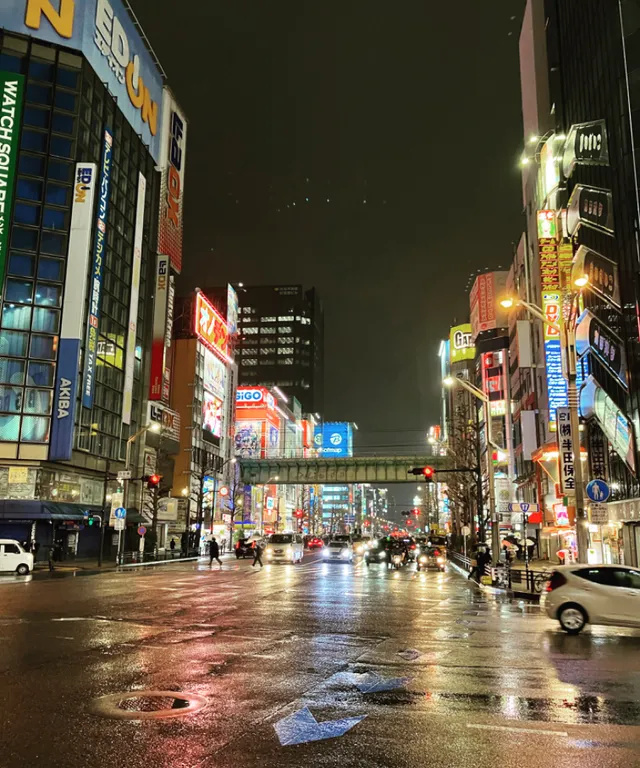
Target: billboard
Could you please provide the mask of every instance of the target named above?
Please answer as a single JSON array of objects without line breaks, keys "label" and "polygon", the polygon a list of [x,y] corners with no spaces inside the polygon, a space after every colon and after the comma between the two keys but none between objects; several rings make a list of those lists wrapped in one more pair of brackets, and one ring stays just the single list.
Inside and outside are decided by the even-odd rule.
[{"label": "billboard", "polygon": [[113,149],[113,138],[109,128],[105,127],[103,137],[103,145],[94,244],[88,319],[84,354],[83,387],[82,403],[84,407],[92,408],[95,385],[95,373],[102,295],[102,285],[107,237],[106,231],[110,193],[110,185]]},{"label": "billboard", "polygon": [[218,358],[206,347],[204,353],[203,387],[207,390],[224,401],[225,396],[226,382],[226,368],[224,363]]},{"label": "billboard", "polygon": [[264,422],[259,420],[253,421],[246,421],[236,424],[235,435],[235,455],[241,458],[260,458],[262,449],[262,435]]},{"label": "billboard", "polygon": [[228,331],[226,322],[213,306],[202,293],[198,292],[196,296],[194,326],[194,331],[204,344],[223,360],[228,363],[232,362],[229,356]]},{"label": "billboard", "polygon": [[24,79],[22,75],[4,72],[0,72],[0,102],[2,106],[2,116],[0,120],[0,291],[4,283],[9,236],[11,229],[10,225],[16,173],[24,88]]},{"label": "billboard", "polygon": [[472,338],[475,339],[479,333],[498,328],[506,327],[508,323],[506,310],[499,305],[499,300],[506,292],[507,272],[489,272],[478,276],[475,281],[470,293],[470,308],[472,332]]},{"label": "billboard", "polygon": [[216,438],[220,439],[222,435],[223,411],[223,401],[206,390],[203,393],[202,415],[203,419],[203,430]]},{"label": "billboard", "polygon": [[149,148],[155,163],[160,162],[160,106],[162,102],[162,76],[134,23],[120,0],[24,0],[11,0],[3,4],[1,25],[5,29],[82,52],[98,76],[117,100],[118,106],[136,133]]},{"label": "billboard", "polygon": [[236,405],[238,409],[254,408],[259,409],[268,408],[266,409],[274,410],[276,406],[275,397],[264,387],[238,387],[236,393]]},{"label": "billboard", "polygon": [[327,422],[316,425],[315,429],[314,440],[315,447],[318,451],[320,456],[333,457],[349,457],[353,455],[352,427],[350,423],[346,422]]},{"label": "billboard", "polygon": [[133,393],[135,355],[141,262],[141,256],[143,233],[144,207],[146,192],[146,178],[139,172],[138,182],[134,236],[134,242],[132,266],[128,332],[126,343],[122,419],[123,424],[130,425]]},{"label": "billboard", "polygon": [[149,400],[161,400],[163,389],[166,349],[167,302],[169,290],[169,257],[158,253],[156,265],[156,273],[154,299],[153,332],[151,355]]},{"label": "billboard", "polygon": [[472,328],[470,322],[450,328],[450,362],[452,363],[467,360],[474,360],[476,355],[476,349],[473,340]]},{"label": "billboard", "polygon": [[230,335],[236,334],[238,330],[238,322],[239,306],[237,293],[230,283],[227,287],[227,321],[228,331]]},{"label": "billboard", "polygon": [[184,114],[178,105],[169,89],[165,87],[163,92],[162,113],[161,158],[162,177],[160,196],[160,209],[158,235],[158,252],[169,256],[172,267],[177,273],[181,273],[182,261],[184,184],[185,175],[187,124]]},{"label": "billboard", "polygon": [[75,406],[78,382],[80,348],[83,326],[94,202],[97,180],[97,166],[93,163],[77,163],[76,169],[64,294],[65,298],[60,334],[49,460],[71,460],[72,448]]}]

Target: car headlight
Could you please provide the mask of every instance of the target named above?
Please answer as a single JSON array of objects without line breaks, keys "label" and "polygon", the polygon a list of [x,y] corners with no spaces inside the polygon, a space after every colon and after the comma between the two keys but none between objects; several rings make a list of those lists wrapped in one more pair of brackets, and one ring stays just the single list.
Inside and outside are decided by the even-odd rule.
[{"label": "car headlight", "polygon": [[428,562],[427,561],[427,557],[423,555],[419,557],[419,562],[424,563]]},{"label": "car headlight", "polygon": [[421,551],[420,547],[418,546],[417,545],[415,549],[416,555],[419,555]]},{"label": "car headlight", "polygon": [[360,545],[356,548],[356,552],[359,554],[362,554],[364,550],[364,547],[361,545]]},{"label": "car headlight", "polygon": [[386,557],[386,553],[383,551],[384,552],[380,552],[380,557],[381,559],[385,559]]},{"label": "car headlight", "polygon": [[288,557],[292,557],[293,555],[293,551],[292,547],[288,547],[286,551],[286,553]]},{"label": "car headlight", "polygon": [[348,549],[344,549],[341,553],[341,557],[346,559],[350,557],[350,553]]},{"label": "car headlight", "polygon": [[266,555],[268,559],[271,558],[272,558],[273,554],[271,550],[267,550]]},{"label": "car headlight", "polygon": [[437,559],[437,563],[440,564],[444,564],[445,561],[443,557],[438,557]]},{"label": "car headlight", "polygon": [[329,557],[330,553],[330,551],[328,548],[324,548],[323,551],[323,556],[325,557]]}]

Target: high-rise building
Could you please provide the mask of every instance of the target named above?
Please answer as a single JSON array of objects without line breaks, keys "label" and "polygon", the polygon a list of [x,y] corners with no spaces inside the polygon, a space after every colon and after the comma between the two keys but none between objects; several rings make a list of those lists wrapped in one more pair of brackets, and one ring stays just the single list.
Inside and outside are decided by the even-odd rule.
[{"label": "high-rise building", "polygon": [[239,310],[239,328],[237,347],[237,357],[240,384],[246,386],[258,384],[268,387],[277,386],[289,396],[297,398],[305,413],[322,413],[324,404],[324,321],[322,304],[315,289],[305,291],[301,285],[283,285],[279,286],[244,286],[238,288]]},{"label": "high-rise building", "polygon": [[[62,555],[84,554],[100,535],[96,527],[77,536],[85,511],[100,511],[117,485],[107,481],[124,466],[128,439],[149,425],[149,399],[168,404],[168,391],[147,392],[151,365],[146,353],[151,341],[155,295],[169,302],[173,273],[180,270],[186,121],[164,85],[164,73],[128,5],[118,0],[54,3],[49,0],[17,0],[0,14],[0,86],[3,118],[0,127],[0,173],[3,188],[0,209],[0,464],[0,533],[22,539],[37,538],[43,545],[54,539]],[[136,467],[138,439],[129,458]],[[168,433],[165,445],[176,443]]]}]

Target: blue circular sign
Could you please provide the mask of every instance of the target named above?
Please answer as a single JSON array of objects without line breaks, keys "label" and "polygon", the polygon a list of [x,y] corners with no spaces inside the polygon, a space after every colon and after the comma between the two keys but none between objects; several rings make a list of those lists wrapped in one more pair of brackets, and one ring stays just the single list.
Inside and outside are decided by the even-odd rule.
[{"label": "blue circular sign", "polygon": [[610,495],[610,489],[607,483],[604,480],[596,479],[589,482],[586,487],[586,493],[591,502],[606,502]]},{"label": "blue circular sign", "polygon": [[126,509],[122,507],[120,507],[115,510],[114,515],[117,519],[125,519],[126,517]]}]

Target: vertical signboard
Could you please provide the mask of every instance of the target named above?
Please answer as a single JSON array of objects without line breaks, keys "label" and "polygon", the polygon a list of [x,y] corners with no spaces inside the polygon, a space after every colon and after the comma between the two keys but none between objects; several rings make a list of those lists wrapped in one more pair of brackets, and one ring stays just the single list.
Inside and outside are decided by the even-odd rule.
[{"label": "vertical signboard", "polygon": [[227,321],[228,333],[232,335],[236,334],[238,330],[238,317],[239,311],[237,291],[228,283],[227,292]]},{"label": "vertical signboard", "polygon": [[92,408],[95,385],[95,374],[102,295],[102,285],[107,238],[106,236],[112,162],[113,138],[109,128],[105,127],[103,137],[103,145],[98,196],[98,204],[93,254],[93,262],[89,282],[89,309],[87,321],[87,329],[85,341],[82,403],[84,407]]},{"label": "vertical signboard", "polygon": [[71,460],[72,453],[73,428],[79,369],[80,341],[82,336],[87,287],[87,277],[91,240],[91,234],[97,174],[97,166],[92,163],[77,163],[75,170],[75,180],[64,294],[64,299],[56,376],[54,404],[49,455],[49,460]]},{"label": "vertical signboard", "polygon": [[166,347],[165,346],[166,336],[167,304],[169,288],[169,256],[158,253],[157,260],[154,301],[153,330],[151,357],[151,367],[149,400],[160,400],[162,396],[165,364]]},{"label": "vertical signboard", "polygon": [[9,243],[11,216],[20,132],[20,124],[22,111],[24,84],[24,76],[0,71],[0,257],[0,292],[3,288],[6,269],[7,251]]},{"label": "vertical signboard", "polygon": [[568,407],[563,407],[556,410],[556,416],[557,422],[559,474],[561,492],[563,496],[575,496],[575,460],[573,448],[573,436],[571,427],[570,410]]},{"label": "vertical signboard", "polygon": [[141,266],[141,255],[143,235],[144,209],[146,190],[146,178],[139,172],[138,181],[132,269],[128,331],[125,356],[124,389],[123,394],[122,422],[126,425],[131,425],[131,416],[133,393],[135,352],[136,342],[140,276]]},{"label": "vertical signboard", "polygon": [[161,151],[162,182],[160,197],[160,215],[158,237],[158,252],[168,255],[174,272],[180,273],[182,265],[183,212],[187,125],[186,120],[169,89],[165,87],[163,93],[163,109]]}]

